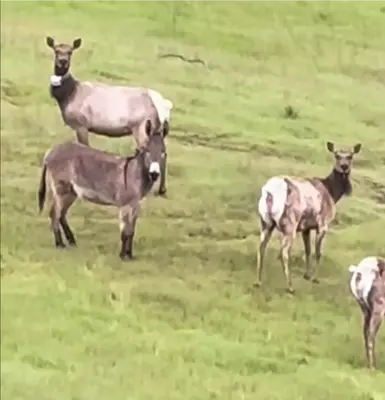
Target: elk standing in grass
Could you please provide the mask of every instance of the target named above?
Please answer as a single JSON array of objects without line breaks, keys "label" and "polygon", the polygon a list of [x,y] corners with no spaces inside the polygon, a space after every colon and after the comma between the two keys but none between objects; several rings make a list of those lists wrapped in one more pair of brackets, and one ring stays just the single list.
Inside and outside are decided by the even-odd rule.
[{"label": "elk standing in grass", "polygon": [[147,121],[147,132],[149,139],[146,145],[138,149],[133,157],[126,158],[99,150],[77,143],[62,143],[49,150],[44,159],[38,195],[39,208],[42,212],[46,195],[47,184],[53,196],[53,204],[50,211],[51,226],[56,247],[61,248],[65,247],[62,237],[60,227],[61,227],[67,240],[70,245],[76,245],[75,237],[66,219],[67,212],[77,198],[83,198],[93,203],[118,207],[120,211],[121,248],[120,255],[121,259],[131,259],[133,241],[136,223],[139,213],[141,200],[145,197],[160,174],[160,165],[165,152],[164,137],[158,132],[151,134],[151,122]]},{"label": "elk standing in grass", "polygon": [[369,369],[375,369],[376,365],[375,348],[375,339],[381,325],[385,317],[385,260],[378,257],[366,257],[357,265],[350,265],[349,270],[352,274],[350,282],[350,288],[352,293],[356,299],[363,313],[364,318],[363,327],[363,332],[365,348],[368,365]]},{"label": "elk standing in grass", "polygon": [[[51,77],[50,93],[59,105],[64,123],[76,131],[77,142],[89,145],[89,132],[110,137],[120,137],[133,135],[139,147],[145,144],[147,137],[145,130],[147,120],[151,120],[151,125],[155,132],[161,131],[166,137],[168,132],[172,102],[166,99],[159,93],[151,89],[139,87],[114,86],[101,83],[81,82],[77,80],[71,75],[70,70],[72,53],[81,46],[81,38],[74,40],[72,45],[60,43],[56,45],[53,38],[47,36],[46,43],[54,51],[54,73]],[[166,173],[167,155],[166,153],[161,165],[161,176],[159,188],[159,194],[166,194]]]},{"label": "elk standing in grass", "polygon": [[[350,195],[352,190],[350,178],[353,156],[359,152],[362,144],[356,144],[352,150],[342,150],[336,151],[333,143],[327,141],[327,149],[334,154],[335,162],[332,172],[325,178],[272,177],[262,188],[258,206],[261,227],[257,266],[257,279],[255,283],[257,287],[261,285],[265,250],[275,228],[281,233],[281,250],[280,255],[282,265],[287,282],[289,292],[294,294],[291,269],[289,262],[289,255],[297,232],[301,232],[305,248],[306,264],[306,272],[304,276],[308,281],[312,277],[313,282],[318,282],[317,274],[321,255],[322,242],[329,227],[335,216],[336,210],[336,203],[345,195]],[[310,260],[311,249],[310,234],[312,230],[316,231],[315,246],[316,268],[312,271]]]}]

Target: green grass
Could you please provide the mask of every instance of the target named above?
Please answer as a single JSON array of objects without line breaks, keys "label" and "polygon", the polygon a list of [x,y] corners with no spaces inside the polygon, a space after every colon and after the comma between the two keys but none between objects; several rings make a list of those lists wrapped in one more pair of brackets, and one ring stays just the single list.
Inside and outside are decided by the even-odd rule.
[{"label": "green grass", "polygon": [[[384,255],[385,193],[384,87],[385,81],[385,9],[381,3],[229,2],[90,3],[2,2],[1,9],[1,356],[2,400],[194,400],[217,399],[248,400],[299,399],[385,400],[385,354],[384,331],[380,331],[377,348],[379,372],[368,373],[362,344],[360,311],[348,291],[348,265],[372,254]],[[37,214],[36,194],[42,157],[49,147],[75,136],[62,122],[58,108],[47,92],[52,68],[52,54],[45,44],[46,34],[66,42],[80,36],[85,43],[73,57],[73,72],[79,79],[143,85],[157,89],[174,102],[169,145],[169,199],[149,196],[142,210],[135,240],[136,262],[120,263],[117,210],[79,202],[73,208],[69,219],[78,238],[78,249],[58,252],[54,249],[47,214]],[[264,180],[275,174],[327,175],[333,162],[324,145],[329,139],[344,147],[363,142],[353,170],[354,193],[339,204],[337,218],[326,238],[320,285],[315,286],[301,279],[304,268],[302,243],[299,237],[293,251],[296,297],[284,295],[285,282],[277,257],[278,237],[270,242],[264,287],[258,291],[251,287],[255,272],[258,223],[255,211],[256,197]],[[133,138],[110,139],[91,136],[92,145],[127,155],[133,148]],[[173,52],[204,59],[207,66],[171,59],[157,60],[158,53]],[[284,108],[290,105],[298,114],[297,120],[284,118]]]}]

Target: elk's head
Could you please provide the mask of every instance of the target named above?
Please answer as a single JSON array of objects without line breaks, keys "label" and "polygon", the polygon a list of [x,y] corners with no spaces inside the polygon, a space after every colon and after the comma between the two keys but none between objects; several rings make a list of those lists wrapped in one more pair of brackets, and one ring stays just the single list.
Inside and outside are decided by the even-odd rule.
[{"label": "elk's head", "polygon": [[354,155],[360,152],[362,145],[359,143],[354,146],[352,150],[336,150],[333,142],[327,142],[327,148],[329,152],[333,153],[335,159],[334,170],[338,172],[343,176],[348,177],[351,171],[353,160]]},{"label": "elk's head", "polygon": [[71,58],[74,50],[78,49],[81,45],[82,41],[80,38],[74,40],[72,45],[60,43],[57,45],[52,37],[48,36],[46,39],[47,46],[53,50],[54,54],[54,74],[51,78],[51,84],[54,86],[60,86],[62,80],[68,73],[70,68],[71,62]]}]

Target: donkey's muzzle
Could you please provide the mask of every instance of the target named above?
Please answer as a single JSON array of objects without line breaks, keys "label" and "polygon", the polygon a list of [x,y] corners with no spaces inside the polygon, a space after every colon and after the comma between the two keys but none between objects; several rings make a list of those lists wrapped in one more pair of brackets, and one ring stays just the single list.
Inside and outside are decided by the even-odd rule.
[{"label": "donkey's muzzle", "polygon": [[160,174],[160,167],[159,163],[155,162],[152,162],[149,169],[149,174],[152,181],[156,181]]}]

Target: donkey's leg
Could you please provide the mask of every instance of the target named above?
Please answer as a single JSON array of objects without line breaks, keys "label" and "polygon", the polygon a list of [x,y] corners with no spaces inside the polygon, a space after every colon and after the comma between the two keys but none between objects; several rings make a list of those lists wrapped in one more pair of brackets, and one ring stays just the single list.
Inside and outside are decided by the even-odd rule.
[{"label": "donkey's leg", "polygon": [[374,370],[376,366],[375,345],[375,339],[384,317],[384,313],[374,310],[371,316],[369,325],[368,330],[368,339],[367,337],[368,346],[367,344],[369,357],[368,361],[370,369]]},{"label": "donkey's leg", "polygon": [[315,247],[316,265],[314,269],[313,277],[312,282],[315,283],[319,283],[318,277],[319,267],[321,256],[322,244],[327,231],[327,227],[317,230],[315,243]]},{"label": "donkey's leg", "polygon": [[289,294],[294,294],[294,290],[292,284],[292,274],[291,267],[289,261],[291,249],[296,235],[295,229],[293,232],[287,232],[282,234],[281,245],[281,260],[282,266],[286,279],[288,287],[287,290]]},{"label": "donkey's leg", "polygon": [[310,258],[311,252],[311,241],[310,243],[311,235],[310,236],[311,231],[310,230],[306,230],[302,232],[303,244],[304,242],[305,256],[306,270],[304,276],[305,280],[310,280],[311,274],[311,262]]},{"label": "donkey's leg", "polygon": [[264,263],[265,252],[268,243],[275,228],[275,224],[274,222],[270,225],[266,224],[261,218],[260,223],[261,226],[260,231],[260,242],[257,254],[257,264],[256,273],[257,277],[255,283],[254,281],[254,286],[259,287],[261,286]]},{"label": "donkey's leg", "polygon": [[74,235],[67,221],[66,215],[69,209],[76,199],[78,197],[74,194],[75,193],[69,192],[64,196],[62,198],[63,205],[61,215],[59,220],[65,236],[70,246],[76,246],[76,240]]},{"label": "donkey's leg", "polygon": [[370,359],[368,341],[369,328],[371,317],[371,312],[365,308],[360,303],[360,306],[362,310],[364,315],[363,328],[363,332],[365,351],[368,364]]},{"label": "donkey's leg", "polygon": [[138,217],[140,208],[139,204],[133,206],[131,205],[127,205],[121,208],[119,216],[120,221],[121,241],[121,248],[119,256],[122,260],[131,260],[133,257],[133,238],[134,238],[136,222]]},{"label": "donkey's leg", "polygon": [[83,127],[78,127],[80,128],[76,128],[76,137],[78,142],[85,145],[89,146],[89,136],[88,129]]},{"label": "donkey's leg", "polygon": [[60,229],[60,218],[61,208],[59,203],[55,197],[54,198],[54,202],[49,213],[51,221],[51,227],[54,237],[55,244],[56,248],[64,248],[66,247],[63,241],[62,236]]},{"label": "donkey's leg", "polygon": [[159,188],[158,194],[162,196],[166,195],[167,190],[166,185],[167,164],[167,152],[165,152],[164,155],[163,159],[162,159],[160,167],[161,172]]}]

